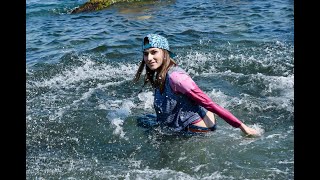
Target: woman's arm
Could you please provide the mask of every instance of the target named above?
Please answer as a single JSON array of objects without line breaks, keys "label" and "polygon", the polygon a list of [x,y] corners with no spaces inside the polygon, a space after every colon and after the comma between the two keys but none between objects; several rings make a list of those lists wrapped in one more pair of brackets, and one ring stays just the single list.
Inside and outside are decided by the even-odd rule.
[{"label": "woman's arm", "polygon": [[223,119],[229,124],[234,127],[239,128],[245,133],[248,134],[254,134],[258,133],[254,129],[250,128],[244,124],[231,113],[211,100],[195,83],[191,78],[191,77],[186,74],[182,72],[174,72],[169,76],[170,81],[170,85],[174,92],[184,94],[201,106],[212,112],[216,114]]}]

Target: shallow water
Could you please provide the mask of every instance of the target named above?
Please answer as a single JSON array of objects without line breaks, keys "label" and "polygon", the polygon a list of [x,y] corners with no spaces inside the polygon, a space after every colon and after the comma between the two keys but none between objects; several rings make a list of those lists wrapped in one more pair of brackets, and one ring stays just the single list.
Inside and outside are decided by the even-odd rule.
[{"label": "shallow water", "polygon": [[[26,91],[27,99],[26,106],[27,144],[26,169],[27,179],[268,179],[294,179],[294,105],[294,37],[294,24],[293,1],[262,1],[200,0],[196,2],[190,0],[162,1],[150,1],[145,3],[117,4],[101,11],[76,14],[69,13],[72,9],[87,1],[82,0],[74,1],[52,0],[48,1],[26,0]],[[177,55],[175,59],[193,78],[200,88],[210,96],[215,102],[229,110],[237,117],[249,126],[257,128],[262,134],[259,138],[248,138],[218,117],[218,130],[203,136],[178,136],[159,130],[150,130],[137,126],[136,118],[147,113],[153,113],[153,101],[152,90],[148,87],[138,94],[142,83],[135,84],[131,82],[141,59],[141,38],[148,33],[160,33],[168,38],[171,48]]]}]

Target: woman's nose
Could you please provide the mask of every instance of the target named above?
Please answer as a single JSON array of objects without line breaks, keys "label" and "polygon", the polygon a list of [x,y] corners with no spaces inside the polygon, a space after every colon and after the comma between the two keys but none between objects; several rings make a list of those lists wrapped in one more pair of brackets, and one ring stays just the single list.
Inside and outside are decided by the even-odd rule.
[{"label": "woman's nose", "polygon": [[147,60],[150,61],[154,58],[153,57],[152,54],[148,54],[147,56]]}]

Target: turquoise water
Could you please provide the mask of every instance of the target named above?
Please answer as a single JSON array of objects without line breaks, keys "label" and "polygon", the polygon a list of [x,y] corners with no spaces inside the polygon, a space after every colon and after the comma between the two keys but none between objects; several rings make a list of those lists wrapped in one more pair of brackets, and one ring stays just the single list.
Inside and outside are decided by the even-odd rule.
[{"label": "turquoise water", "polygon": [[[153,1],[125,4],[116,4],[104,10],[88,13],[70,14],[71,10],[86,2],[85,0],[72,1],[54,0],[47,1],[27,0],[26,5],[26,149],[26,179],[164,179],[272,179],[283,180],[294,179],[294,92],[294,22],[293,1],[263,1],[199,0]],[[136,118],[146,113],[153,113],[153,101],[152,90],[148,87],[138,94],[142,83],[135,84],[131,81],[141,60],[141,38],[148,33],[159,33],[167,37],[176,56],[175,60],[190,74],[201,89],[209,95],[215,102],[231,111],[234,115],[251,127],[257,128],[263,135],[258,138],[248,138],[218,117],[218,130],[204,136],[177,136],[156,130],[151,131],[136,125]]]}]

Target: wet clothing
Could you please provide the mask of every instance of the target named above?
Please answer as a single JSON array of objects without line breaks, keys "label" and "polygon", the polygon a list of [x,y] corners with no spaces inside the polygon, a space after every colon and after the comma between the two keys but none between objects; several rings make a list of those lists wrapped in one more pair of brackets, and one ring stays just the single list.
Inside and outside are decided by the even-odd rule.
[{"label": "wet clothing", "polygon": [[216,130],[216,126],[217,126],[216,124],[209,128],[207,127],[201,127],[191,124],[187,125],[184,129],[184,131],[188,132],[197,133],[203,133],[212,131]]},{"label": "wet clothing", "polygon": [[185,73],[181,68],[177,67],[172,67],[168,72],[166,78],[164,92],[161,94],[158,88],[155,89],[154,104],[154,108],[157,115],[157,119],[160,123],[160,124],[165,126],[169,128],[174,131],[180,131],[184,129],[188,125],[197,120],[203,118],[199,115],[205,115],[207,110],[196,103],[184,94],[174,92],[170,84],[170,78],[171,73],[177,71]]},{"label": "wet clothing", "polygon": [[197,104],[212,112],[216,114],[223,119],[229,124],[234,127],[238,128],[242,122],[238,119],[232,114],[229,111],[218,105],[209,98],[195,83],[188,74],[184,73],[180,71],[173,71],[169,76],[169,81],[170,85],[174,92],[183,94],[187,96],[191,99]]},{"label": "wet clothing", "polygon": [[203,118],[208,110],[216,114],[223,119],[228,123],[234,127],[240,127],[241,121],[239,120],[228,111],[215,103],[199,88],[191,78],[184,70],[177,66],[170,68],[167,74],[165,84],[164,92],[161,94],[159,89],[155,89],[154,104],[155,111],[157,116],[157,120],[160,124],[168,127],[174,131],[179,131],[184,130],[189,125],[198,120]]}]

